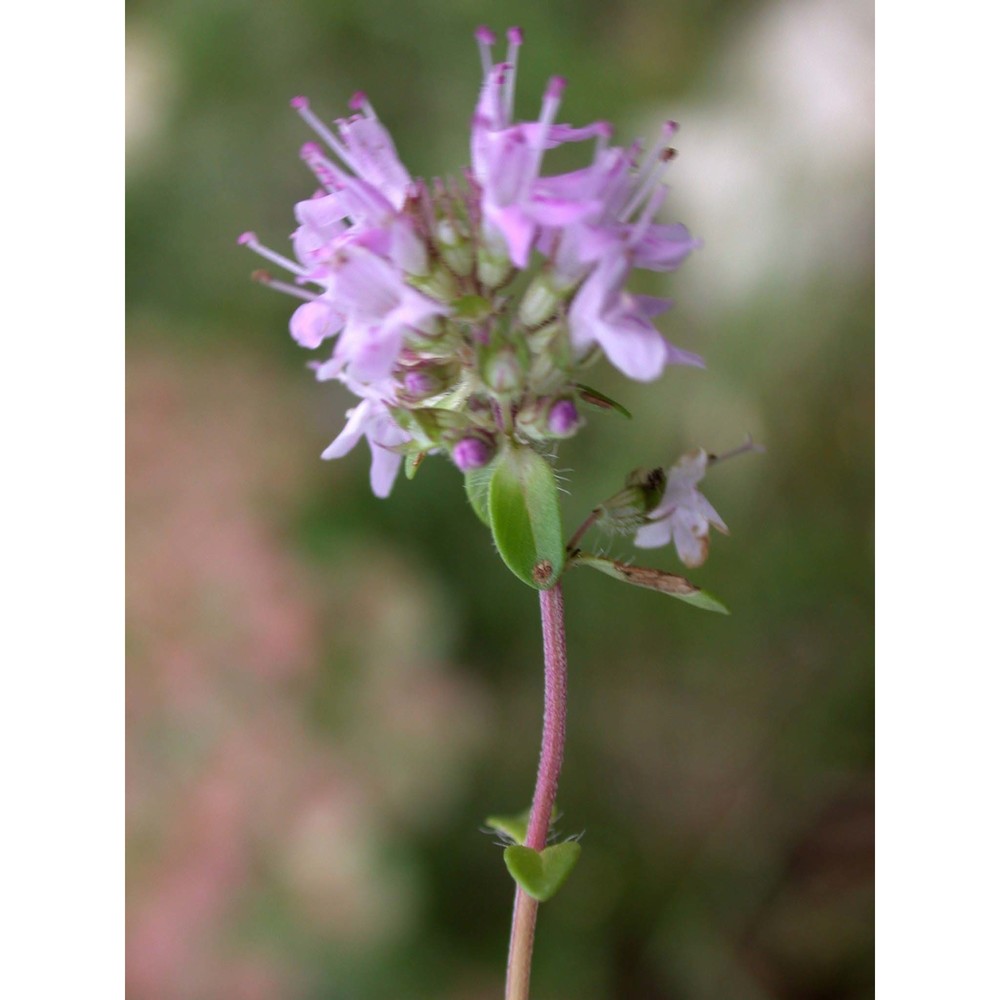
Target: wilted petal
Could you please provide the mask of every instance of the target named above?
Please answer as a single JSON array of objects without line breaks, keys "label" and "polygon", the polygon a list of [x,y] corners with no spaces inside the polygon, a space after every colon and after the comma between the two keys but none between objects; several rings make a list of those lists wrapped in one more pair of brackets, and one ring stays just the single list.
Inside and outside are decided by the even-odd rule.
[{"label": "wilted petal", "polygon": [[686,567],[692,568],[702,565],[707,558],[709,546],[707,525],[702,526],[684,512],[679,511],[674,523],[673,540],[679,557]]}]

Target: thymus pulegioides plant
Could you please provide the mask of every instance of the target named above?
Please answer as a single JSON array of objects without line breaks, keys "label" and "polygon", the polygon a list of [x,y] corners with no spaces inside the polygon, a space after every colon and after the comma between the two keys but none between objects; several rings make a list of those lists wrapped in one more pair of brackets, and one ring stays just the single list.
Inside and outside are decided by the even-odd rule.
[{"label": "thymus pulegioides plant", "polygon": [[[707,557],[710,529],[728,530],[698,486],[717,457],[697,448],[670,467],[630,471],[620,491],[600,503],[568,539],[564,535],[553,463],[558,443],[583,429],[585,408],[630,414],[593,385],[604,360],[641,383],[657,379],[667,365],[704,366],[701,358],[666,341],[651,320],[668,309],[671,301],[627,291],[631,270],[674,271],[699,244],[682,224],[655,221],[667,194],[662,180],[672,158],[676,123],[667,121],[650,147],[612,145],[610,124],[600,121],[577,128],[555,121],[566,81],[553,76],[544,92],[537,120],[515,121],[514,95],[521,30],[509,29],[505,61],[493,62],[493,32],[477,29],[484,80],[471,123],[471,165],[455,176],[427,181],[411,177],[365,94],[354,94],[350,116],[329,125],[299,96],[291,104],[318,139],[301,147],[301,157],[320,185],[312,196],[296,204],[291,256],[276,252],[247,232],[239,241],[289,274],[283,280],[258,270],[256,280],[301,301],[289,321],[292,337],[306,349],[326,348],[329,356],[312,363],[317,379],[338,381],[359,399],[323,458],[341,458],[365,437],[371,452],[371,486],[378,498],[389,495],[401,467],[411,479],[427,456],[445,454],[464,475],[468,498],[510,571],[540,594],[544,663],[544,719],[540,764],[531,808],[521,817],[492,817],[486,822],[505,841],[504,859],[516,886],[507,975],[506,1000],[527,1000],[537,907],[560,888],[581,854],[577,839],[553,842],[550,833],[565,736],[566,658],[561,579],[570,567],[591,567],[623,582],[659,591],[704,609],[725,612],[723,604],[682,576],[589,553],[580,546],[591,528],[630,536],[639,548],[673,545],[685,566],[698,567]],[[592,143],[587,166],[561,175],[542,173],[546,151],[566,143]],[[756,448],[749,440],[729,455]]]}]

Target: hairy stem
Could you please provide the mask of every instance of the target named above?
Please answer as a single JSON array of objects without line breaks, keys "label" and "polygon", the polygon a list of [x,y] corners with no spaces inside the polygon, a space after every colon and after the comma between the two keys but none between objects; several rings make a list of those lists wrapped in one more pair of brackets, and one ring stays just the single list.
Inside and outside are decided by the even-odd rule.
[{"label": "hairy stem", "polygon": [[[540,598],[545,669],[543,734],[537,778],[524,845],[540,852],[545,847],[555,801],[565,742],[567,675],[563,599],[561,584],[556,584],[552,589],[540,591]],[[538,903],[518,885],[515,895],[507,974],[505,1000],[528,1000],[533,946]]]}]

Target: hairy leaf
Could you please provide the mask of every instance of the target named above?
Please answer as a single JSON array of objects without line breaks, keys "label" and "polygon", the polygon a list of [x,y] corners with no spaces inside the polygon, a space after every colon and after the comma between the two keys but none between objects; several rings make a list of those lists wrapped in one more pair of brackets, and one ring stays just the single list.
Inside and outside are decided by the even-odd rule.
[{"label": "hairy leaf", "polygon": [[577,841],[568,841],[550,846],[539,852],[522,845],[511,845],[504,850],[504,859],[509,872],[520,887],[534,899],[543,902],[552,898],[565,882],[580,856],[581,846]]},{"label": "hairy leaf", "polygon": [[554,475],[548,462],[530,448],[519,446],[508,446],[495,461],[496,466],[489,484],[489,517],[495,543],[502,558],[513,573],[530,586],[543,590],[556,585],[563,567],[564,549],[557,488]]}]

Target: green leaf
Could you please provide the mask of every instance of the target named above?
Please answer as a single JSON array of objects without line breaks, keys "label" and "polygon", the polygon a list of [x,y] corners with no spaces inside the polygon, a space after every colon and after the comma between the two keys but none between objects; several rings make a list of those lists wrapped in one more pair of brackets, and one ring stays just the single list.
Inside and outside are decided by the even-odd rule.
[{"label": "green leaf", "polygon": [[557,488],[554,475],[548,462],[529,447],[509,445],[495,461],[496,467],[489,484],[489,516],[495,544],[507,567],[525,583],[537,589],[549,589],[558,581],[563,567],[564,551]]},{"label": "green leaf", "polygon": [[601,409],[613,409],[628,419],[632,419],[632,413],[621,404],[594,388],[580,383],[575,383],[581,400]]},{"label": "green leaf", "polygon": [[539,852],[522,845],[511,845],[504,850],[504,860],[509,872],[517,883],[528,895],[541,902],[551,899],[565,882],[580,856],[581,850],[580,844],[575,841],[569,841],[550,846]]},{"label": "green leaf", "polygon": [[639,567],[615,560],[608,559],[581,552],[574,557],[573,562],[593,568],[614,578],[633,585],[666,594],[705,610],[726,614],[730,613],[727,607],[715,597],[692,583],[684,577],[653,568]]},{"label": "green leaf", "polygon": [[486,819],[486,825],[490,828],[520,845],[524,843],[531,811],[530,807],[517,816],[491,816]]},{"label": "green leaf", "polygon": [[467,496],[472,507],[478,517],[487,527],[491,527],[489,512],[489,488],[496,464],[495,460],[485,467],[471,470],[465,474],[465,487]]}]

